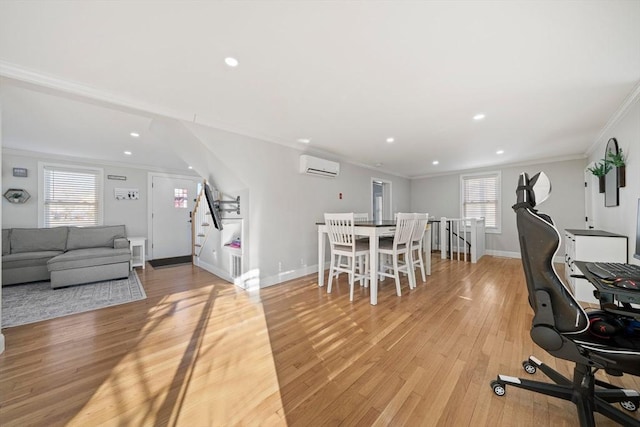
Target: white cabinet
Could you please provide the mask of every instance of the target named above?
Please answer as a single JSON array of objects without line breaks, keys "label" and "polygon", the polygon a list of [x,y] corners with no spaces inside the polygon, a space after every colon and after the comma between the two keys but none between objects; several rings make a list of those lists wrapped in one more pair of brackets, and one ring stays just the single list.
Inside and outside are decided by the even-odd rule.
[{"label": "white cabinet", "polygon": [[614,262],[627,263],[627,237],[621,235],[599,230],[589,230],[567,229],[565,233],[565,278],[575,297],[579,301],[597,304],[600,302],[592,295],[595,287],[585,279],[574,278],[570,275],[580,275],[583,273],[575,266],[574,261],[595,262]]}]

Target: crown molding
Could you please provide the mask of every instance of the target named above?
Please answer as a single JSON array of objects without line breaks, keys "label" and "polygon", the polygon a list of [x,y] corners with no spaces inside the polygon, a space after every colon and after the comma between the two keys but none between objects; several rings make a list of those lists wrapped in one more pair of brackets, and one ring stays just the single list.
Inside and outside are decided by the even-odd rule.
[{"label": "crown molding", "polygon": [[617,110],[612,115],[595,139],[591,145],[587,150],[585,154],[586,157],[590,156],[594,151],[602,140],[607,139],[606,136],[617,123],[624,117],[634,104],[640,100],[640,81],[625,99]]},{"label": "crown molding", "polygon": [[577,154],[575,155],[560,156],[549,158],[545,158],[533,159],[519,162],[509,163],[490,165],[478,168],[468,169],[462,169],[444,172],[436,174],[429,174],[412,177],[411,180],[439,177],[444,176],[455,175],[480,172],[484,172],[492,170],[503,170],[509,168],[561,162],[575,160],[583,160],[588,157],[584,154]]},{"label": "crown molding", "polygon": [[[178,174],[183,175],[189,175],[189,171],[185,171],[185,169],[163,168],[151,165],[137,164],[96,159],[76,157],[49,153],[7,148],[2,147],[2,155],[9,155],[33,158],[45,160],[65,161],[69,162],[99,166],[106,166],[141,170],[149,172],[167,173],[174,175]],[[193,176],[199,176],[195,171]]]}]

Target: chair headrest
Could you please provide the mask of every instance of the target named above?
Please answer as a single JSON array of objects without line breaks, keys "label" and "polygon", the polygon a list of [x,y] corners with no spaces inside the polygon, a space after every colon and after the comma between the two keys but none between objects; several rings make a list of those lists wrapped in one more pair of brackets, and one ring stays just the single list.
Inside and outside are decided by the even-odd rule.
[{"label": "chair headrest", "polygon": [[544,202],[549,196],[551,192],[551,184],[547,175],[543,172],[539,172],[529,179],[528,173],[522,172],[520,175],[516,192],[517,196],[517,202],[513,207],[514,210],[522,207],[527,208],[533,208],[537,205]]}]

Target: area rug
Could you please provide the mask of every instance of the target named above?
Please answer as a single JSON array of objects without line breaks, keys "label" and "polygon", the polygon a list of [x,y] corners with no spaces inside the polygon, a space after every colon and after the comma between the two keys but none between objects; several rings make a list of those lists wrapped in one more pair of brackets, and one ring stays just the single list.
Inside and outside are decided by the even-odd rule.
[{"label": "area rug", "polygon": [[56,289],[52,289],[48,281],[19,285],[6,286],[2,288],[2,328],[11,327],[93,310],[145,299],[146,294],[135,271],[132,271],[128,278],[86,284]]}]

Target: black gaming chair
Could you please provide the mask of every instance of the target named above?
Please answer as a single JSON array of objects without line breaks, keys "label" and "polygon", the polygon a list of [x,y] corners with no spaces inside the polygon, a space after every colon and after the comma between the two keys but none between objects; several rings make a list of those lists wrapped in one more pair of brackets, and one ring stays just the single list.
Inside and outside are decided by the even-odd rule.
[{"label": "black gaming chair", "polygon": [[517,190],[517,202],[513,207],[516,213],[522,261],[529,297],[529,303],[535,312],[530,333],[532,340],[539,346],[555,357],[575,362],[573,380],[568,379],[532,356],[522,364],[526,372],[533,375],[538,368],[555,382],[547,383],[500,375],[491,384],[494,393],[503,397],[508,385],[571,401],[576,404],[581,426],[595,426],[594,412],[598,412],[625,426],[640,426],[640,420],[610,405],[617,401],[628,411],[636,411],[640,403],[640,394],[634,390],[622,389],[594,378],[595,371],[602,369],[611,375],[620,376],[624,373],[640,376],[640,333],[632,328],[632,319],[602,311],[585,312],[559,278],[553,266],[553,259],[559,247],[560,235],[550,217],[536,211],[536,196],[540,204],[549,195],[551,186],[545,174],[541,172],[530,178],[525,172],[520,175]]}]

